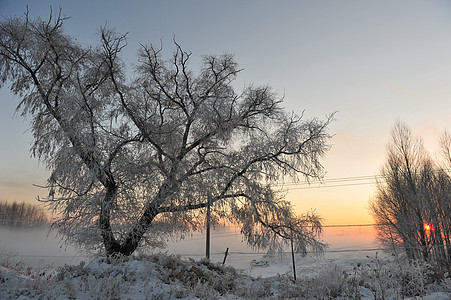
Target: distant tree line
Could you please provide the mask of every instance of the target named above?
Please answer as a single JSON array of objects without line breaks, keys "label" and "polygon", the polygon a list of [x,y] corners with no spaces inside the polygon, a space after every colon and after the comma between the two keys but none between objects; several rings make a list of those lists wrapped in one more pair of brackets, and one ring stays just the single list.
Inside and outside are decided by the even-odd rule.
[{"label": "distant tree line", "polygon": [[442,159],[432,159],[424,147],[421,139],[416,139],[406,125],[399,123],[392,130],[392,137],[387,147],[387,160],[381,171],[382,180],[378,183],[378,187],[375,197],[370,203],[370,209],[376,222],[380,241],[385,245],[391,247],[402,247],[409,259],[418,259],[430,262],[435,262],[442,266],[451,267],[451,178],[450,174],[451,158],[451,135],[446,133],[441,137],[440,144]]},{"label": "distant tree line", "polygon": [[36,205],[30,204],[23,202],[22,203],[12,202],[0,201],[0,225],[5,226],[17,228],[32,227],[40,227],[48,224],[48,219],[46,215],[44,210]]}]

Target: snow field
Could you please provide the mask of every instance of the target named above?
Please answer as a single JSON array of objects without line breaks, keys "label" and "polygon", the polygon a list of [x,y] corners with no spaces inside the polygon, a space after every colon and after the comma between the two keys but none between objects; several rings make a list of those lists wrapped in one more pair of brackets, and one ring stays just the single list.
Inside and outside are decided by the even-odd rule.
[{"label": "snow field", "polygon": [[55,269],[24,269],[22,265],[3,261],[0,270],[0,299],[182,299],[400,299],[404,298],[429,299],[451,299],[451,279],[448,273],[440,273],[431,266],[404,261],[400,259],[369,257],[365,259],[342,260],[309,258],[297,258],[297,282],[292,281],[292,270],[286,268],[290,262],[289,256],[265,256],[245,270],[238,270],[230,266],[224,266],[204,260],[198,261],[182,259],[174,255],[155,254],[145,255],[113,261],[102,258],[95,259],[88,264],[70,265],[61,266]]}]

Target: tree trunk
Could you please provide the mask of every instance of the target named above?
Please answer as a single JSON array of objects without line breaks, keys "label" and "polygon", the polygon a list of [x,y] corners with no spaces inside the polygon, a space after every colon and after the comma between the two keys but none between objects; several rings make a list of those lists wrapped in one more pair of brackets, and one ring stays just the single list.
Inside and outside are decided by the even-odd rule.
[{"label": "tree trunk", "polygon": [[141,217],[133,228],[129,233],[127,237],[122,244],[119,251],[121,255],[129,256],[136,250],[145,234],[148,230],[153,220],[157,214],[157,209],[152,206],[148,206],[144,212],[143,216]]},{"label": "tree trunk", "polygon": [[429,252],[428,245],[426,237],[426,233],[423,226],[425,225],[421,222],[418,223],[420,236],[420,242],[419,240],[421,247],[422,257],[425,262],[429,261]]},{"label": "tree trunk", "polygon": [[111,256],[115,253],[119,252],[120,246],[113,233],[111,227],[110,219],[111,213],[111,204],[113,203],[116,191],[116,187],[115,184],[109,184],[103,201],[101,204],[101,209],[99,219],[99,226],[102,231],[101,235],[102,235],[103,242],[106,252],[107,256]]},{"label": "tree trunk", "polygon": [[144,235],[148,230],[153,220],[158,213],[156,208],[151,205],[147,207],[141,217],[130,231],[122,243],[119,243],[115,237],[111,227],[110,213],[111,211],[111,205],[114,199],[117,187],[113,186],[108,189],[103,202],[99,219],[100,227],[102,231],[102,236],[103,242],[107,256],[129,256],[136,250]]},{"label": "tree trunk", "polygon": [[143,214],[126,236],[122,243],[118,242],[113,233],[110,222],[111,208],[116,196],[117,186],[112,176],[109,176],[105,186],[107,191],[101,208],[100,219],[100,227],[102,230],[102,237],[107,256],[129,256],[136,250],[144,236],[144,235],[149,229],[153,220],[160,212],[159,207],[172,192],[177,189],[171,182],[170,180],[165,181],[161,186],[159,192],[145,208]]}]

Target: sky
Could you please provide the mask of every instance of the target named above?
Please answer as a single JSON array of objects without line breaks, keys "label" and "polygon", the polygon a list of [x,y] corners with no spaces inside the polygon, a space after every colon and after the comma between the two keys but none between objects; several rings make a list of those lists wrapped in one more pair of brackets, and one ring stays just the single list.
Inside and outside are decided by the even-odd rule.
[{"label": "sky", "polygon": [[[385,160],[385,149],[395,122],[400,120],[410,126],[414,134],[423,138],[426,146],[434,156],[439,137],[446,130],[451,130],[451,1],[334,1],[237,1],[172,1],[46,1],[0,0],[0,17],[24,15],[27,4],[30,16],[48,18],[51,5],[54,11],[61,7],[64,15],[71,17],[65,23],[66,30],[85,45],[98,45],[98,30],[105,24],[123,33],[128,32],[128,45],[125,52],[127,63],[136,63],[135,53],[141,43],[162,44],[167,54],[173,50],[172,38],[193,54],[191,66],[196,71],[201,55],[232,53],[243,70],[236,82],[238,88],[250,84],[270,84],[284,99],[285,109],[323,120],[327,114],[336,112],[334,121],[330,126],[332,148],[323,162],[327,173],[324,180],[377,175]],[[0,200],[33,202],[38,195],[45,196],[46,192],[32,184],[44,185],[49,172],[29,152],[32,139],[29,122],[14,112],[20,99],[4,87],[0,93]],[[326,224],[365,224],[373,222],[368,211],[368,201],[374,196],[375,186],[357,181],[338,180],[335,184],[303,186],[291,186],[286,196],[300,213],[313,209],[324,218]]]}]

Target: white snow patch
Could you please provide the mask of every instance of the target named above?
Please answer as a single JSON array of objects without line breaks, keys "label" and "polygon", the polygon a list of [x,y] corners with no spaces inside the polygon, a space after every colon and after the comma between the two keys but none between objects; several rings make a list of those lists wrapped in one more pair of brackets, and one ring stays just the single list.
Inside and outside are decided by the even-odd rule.
[{"label": "white snow patch", "polygon": [[[303,299],[320,298],[343,299],[359,297],[364,300],[373,299],[379,285],[385,287],[386,299],[396,299],[399,295],[398,287],[386,280],[397,265],[386,259],[366,259],[346,260],[322,259],[315,257],[296,257],[297,282],[293,282],[291,255],[279,256],[266,255],[250,264],[246,270],[237,270],[232,267],[208,262],[207,260],[196,261],[161,254],[136,257],[114,261],[99,257],[86,265],[82,262],[78,265],[68,265],[44,272],[24,275],[17,271],[0,266],[0,299],[158,299]],[[447,278],[442,282],[427,285],[421,295],[414,295],[410,299],[451,299],[451,279]],[[371,273],[374,268],[378,268],[379,272],[378,278]]]}]

